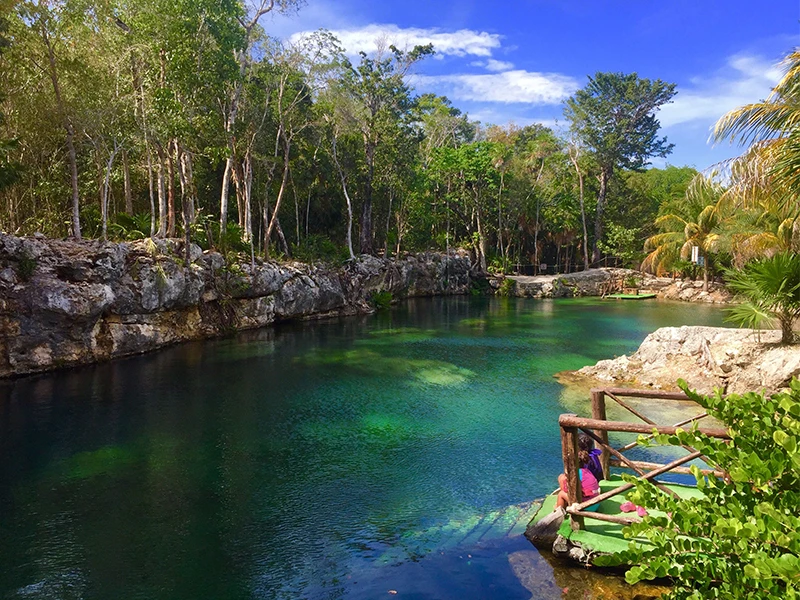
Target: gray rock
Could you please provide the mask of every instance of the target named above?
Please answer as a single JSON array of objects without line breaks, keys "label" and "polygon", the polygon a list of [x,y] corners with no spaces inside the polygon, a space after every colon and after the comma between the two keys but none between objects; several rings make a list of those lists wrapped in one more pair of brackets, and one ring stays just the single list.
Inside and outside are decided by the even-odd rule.
[{"label": "gray rock", "polygon": [[717,387],[729,393],[743,393],[749,391],[775,392],[786,387],[793,376],[800,376],[800,345],[780,346],[781,331],[757,331],[746,329],[684,326],[661,328],[648,336],[634,354],[610,360],[604,360],[575,372],[578,376],[619,384],[629,384],[665,389],[675,389],[677,380],[684,379],[693,388],[703,393],[710,393]]},{"label": "gray rock", "polygon": [[[405,255],[392,261],[364,255],[342,267],[268,262],[227,264],[223,255],[189,246],[190,262],[185,265],[183,240],[141,240],[118,244],[95,241],[72,241],[23,238],[0,234],[0,377],[94,362],[153,350],[169,344],[223,334],[231,331],[263,327],[278,320],[321,317],[371,312],[368,300],[376,291],[389,291],[396,299],[414,296],[469,293],[472,277],[467,253]],[[19,277],[21,263],[27,265],[28,278]]]}]

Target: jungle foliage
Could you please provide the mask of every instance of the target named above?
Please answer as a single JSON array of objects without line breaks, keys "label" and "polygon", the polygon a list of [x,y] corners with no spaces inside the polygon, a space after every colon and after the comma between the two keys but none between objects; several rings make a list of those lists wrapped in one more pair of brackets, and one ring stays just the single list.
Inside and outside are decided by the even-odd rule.
[{"label": "jungle foliage", "polygon": [[[345,260],[361,252],[390,256],[408,250],[469,248],[477,266],[510,272],[517,265],[552,264],[560,272],[588,263],[588,249],[597,246],[607,226],[615,237],[602,247],[612,258],[636,262],[628,247],[644,242],[668,179],[687,183],[694,170],[673,168],[645,170],[649,156],[663,156],[668,149],[652,111],[671,96],[672,85],[639,79],[635,74],[598,74],[587,81],[587,99],[596,85],[625,93],[605,97],[598,109],[608,110],[615,102],[644,116],[640,150],[620,149],[613,155],[577,135],[566,139],[545,126],[486,125],[475,122],[444,97],[414,94],[407,76],[436,51],[429,45],[403,50],[378,42],[373,53],[349,57],[330,33],[321,31],[290,41],[274,39],[264,27],[271,12],[301,10],[301,1],[62,0],[55,2],[0,0],[0,223],[0,229],[14,234],[132,239],[142,237],[187,237],[204,246],[270,257]],[[600,229],[586,222],[607,204],[615,210],[604,212]],[[582,118],[591,118],[594,108],[581,104]],[[618,175],[608,181],[599,176],[611,169]]]},{"label": "jungle foliage", "polygon": [[691,447],[702,453],[714,467],[728,473],[725,478],[705,476],[693,466],[697,485],[703,494],[699,499],[677,499],[649,483],[625,476],[637,485],[629,497],[635,503],[660,512],[663,516],[651,515],[625,529],[625,536],[645,538],[651,545],[631,544],[629,550],[604,560],[604,564],[634,564],[625,574],[629,583],[668,577],[676,584],[668,597],[676,600],[797,598],[800,590],[800,520],[796,512],[800,501],[800,382],[794,379],[789,390],[767,397],[758,393],[724,396],[720,390],[711,397],[694,393],[681,381],[680,386],[688,395],[727,427],[731,441],[708,437],[692,429],[679,431],[674,435],[656,435],[653,442],[640,438],[640,444],[656,443]]}]

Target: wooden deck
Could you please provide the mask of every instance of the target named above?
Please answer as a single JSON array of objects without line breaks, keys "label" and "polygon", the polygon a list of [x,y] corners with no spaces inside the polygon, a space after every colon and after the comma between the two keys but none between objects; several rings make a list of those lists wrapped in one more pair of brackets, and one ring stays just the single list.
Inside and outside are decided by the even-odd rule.
[{"label": "wooden deck", "polygon": [[[630,541],[622,535],[623,524],[601,521],[593,519],[585,519],[584,529],[574,530],[569,519],[565,519],[557,533],[568,542],[570,547],[576,547],[582,551],[587,563],[592,564],[597,555],[610,554],[626,550]],[[619,508],[626,498],[618,495],[603,501],[595,512],[604,515],[635,518],[636,513],[622,513]],[[556,495],[550,495],[545,498],[540,509],[529,522],[529,528],[551,513],[555,509]],[[701,492],[692,486],[675,484],[664,484],[683,498],[701,497]],[[601,493],[609,492],[624,483],[619,475],[612,475],[610,479],[600,482]],[[657,511],[649,511],[654,515],[662,515]],[[645,540],[639,540],[639,543],[646,544]]]},{"label": "wooden deck", "polygon": [[[623,527],[640,519],[635,512],[623,513],[619,508],[634,485],[623,481],[616,471],[612,474],[611,467],[633,471],[638,479],[650,481],[665,493],[681,498],[700,497],[702,492],[691,486],[662,481],[657,478],[669,473],[690,473],[688,463],[696,463],[703,475],[720,477],[724,474],[708,462],[702,453],[689,446],[682,446],[686,453],[666,464],[630,459],[623,454],[636,447],[636,441],[615,448],[609,444],[609,432],[650,436],[655,432],[671,435],[681,428],[692,427],[706,436],[730,440],[727,429],[697,427],[698,421],[709,417],[705,412],[684,419],[672,425],[660,425],[646,415],[641,404],[634,406],[630,399],[693,403],[684,393],[618,388],[597,388],[592,390],[592,419],[564,413],[559,417],[562,445],[562,458],[566,477],[568,498],[566,511],[554,512],[556,495],[549,495],[526,529],[526,538],[542,549],[551,549],[556,556],[568,557],[583,564],[593,564],[597,556],[612,554],[625,549],[630,542],[622,534]],[[588,436],[601,451],[600,461],[604,475],[599,495],[584,501],[579,478],[579,435]],[[611,400],[643,423],[608,420],[606,416],[606,399]]]}]

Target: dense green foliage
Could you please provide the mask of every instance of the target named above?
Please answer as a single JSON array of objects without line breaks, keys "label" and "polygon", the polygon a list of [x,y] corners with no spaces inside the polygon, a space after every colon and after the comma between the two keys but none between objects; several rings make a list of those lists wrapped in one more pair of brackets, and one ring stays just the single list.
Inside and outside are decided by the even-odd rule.
[{"label": "dense green foliage", "polygon": [[719,119],[714,132],[716,139],[737,141],[748,146],[741,156],[718,166],[716,170],[699,175],[683,196],[662,200],[656,225],[660,231],[650,236],[646,243],[647,257],[642,267],[659,273],[668,272],[689,257],[692,245],[699,248],[707,268],[719,266],[741,268],[749,262],[783,252],[797,252],[800,248],[800,204],[797,192],[797,165],[800,161],[800,147],[797,143],[798,103],[800,99],[800,52],[792,51],[784,61],[785,73],[766,100],[736,108]]},{"label": "dense green foliage", "polygon": [[[239,250],[260,256],[347,259],[359,252],[394,254],[407,250],[469,248],[477,266],[508,271],[519,265],[547,264],[561,272],[588,262],[588,248],[601,241],[606,226],[615,235],[602,246],[613,258],[635,263],[660,201],[687,182],[694,170],[672,168],[633,172],[645,166],[647,155],[661,155],[668,149],[658,140],[652,102],[639,108],[648,114],[634,147],[617,148],[607,161],[605,147],[564,140],[545,126],[480,125],[442,97],[414,94],[406,75],[436,50],[426,45],[405,51],[376,45],[375,52],[348,58],[335,38],[324,30],[290,42],[271,38],[263,27],[270,11],[295,11],[302,3],[293,0],[267,1],[62,0],[52,3],[0,0],[0,133],[0,228],[13,233],[126,238],[190,236],[203,246]],[[588,227],[586,215],[598,212],[598,178],[610,161],[618,174],[599,198],[615,209],[602,216],[601,229]],[[672,86],[628,76],[597,74],[589,84],[621,80],[631,89],[662,86],[656,104]],[[626,93],[603,100],[603,111],[618,102],[626,111],[649,99]]]},{"label": "dense green foliage", "polygon": [[729,320],[741,325],[759,328],[765,323],[771,325],[778,324],[782,332],[782,343],[791,343],[795,340],[794,325],[800,313],[800,255],[790,252],[781,252],[771,257],[749,263],[740,271],[728,272],[728,285],[739,295],[743,302],[729,309]]},{"label": "dense green foliage", "polygon": [[572,131],[579,141],[592,151],[598,166],[599,187],[596,202],[594,260],[599,258],[598,243],[602,241],[603,221],[608,186],[616,170],[621,168],[639,170],[646,166],[650,157],[666,157],[674,147],[664,138],[658,138],[660,124],[654,113],[675,95],[675,85],[658,80],[653,81],[640,78],[636,74],[608,73],[597,73],[594,77],[590,77],[588,85],[567,101],[565,115],[570,122]]},{"label": "dense green foliage", "polygon": [[732,441],[708,437],[693,430],[680,431],[674,436],[656,435],[656,443],[690,446],[704,454],[711,464],[729,474],[723,479],[704,476],[694,467],[697,484],[704,494],[701,498],[681,500],[666,494],[649,482],[637,482],[635,491],[628,495],[633,502],[663,512],[663,516],[651,515],[626,529],[626,536],[646,538],[652,545],[648,547],[632,544],[629,550],[605,561],[611,564],[635,564],[625,575],[629,582],[666,577],[673,578],[675,586],[669,597],[675,599],[754,599],[797,598],[800,587],[800,518],[797,513],[800,500],[800,382],[793,380],[790,390],[767,398],[757,393],[724,396],[719,390],[714,396],[703,396],[689,391],[684,382],[680,382],[685,392],[728,428]]}]

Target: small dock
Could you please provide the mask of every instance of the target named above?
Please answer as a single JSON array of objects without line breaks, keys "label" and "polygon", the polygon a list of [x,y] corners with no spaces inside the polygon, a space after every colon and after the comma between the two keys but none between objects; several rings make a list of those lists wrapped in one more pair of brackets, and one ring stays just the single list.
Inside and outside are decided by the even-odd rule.
[{"label": "small dock", "polygon": [[[632,460],[623,454],[637,446],[635,440],[616,449],[609,444],[608,432],[621,432],[652,437],[653,432],[672,434],[679,428],[689,426],[707,417],[705,412],[668,426],[657,424],[643,412],[640,400],[663,402],[693,402],[684,393],[618,388],[592,389],[592,418],[583,418],[573,414],[562,414],[559,419],[561,434],[564,469],[568,481],[569,499],[566,513],[555,510],[557,491],[544,499],[541,508],[529,523],[525,535],[537,548],[551,550],[556,556],[569,558],[582,564],[591,565],[598,556],[612,554],[626,549],[631,540],[624,538],[621,528],[640,519],[636,512],[621,512],[621,506],[625,499],[624,494],[634,488],[632,484],[624,482],[618,472],[623,470],[632,471],[640,480],[649,480],[665,492],[685,499],[702,496],[701,492],[694,486],[660,481],[657,477],[670,473],[691,474],[687,462],[705,462],[702,454],[690,447],[684,447],[686,454],[666,464]],[[601,451],[600,459],[605,478],[600,483],[600,494],[588,500],[583,501],[579,479],[578,448],[578,433],[587,434]],[[611,400],[642,422],[610,421],[606,418],[606,399]],[[729,439],[727,430],[718,428],[697,428],[703,434],[723,439]],[[706,475],[722,477],[723,473],[705,464],[701,471]],[[631,398],[639,399],[639,405],[634,407]],[[647,544],[643,539],[637,543]]]}]

